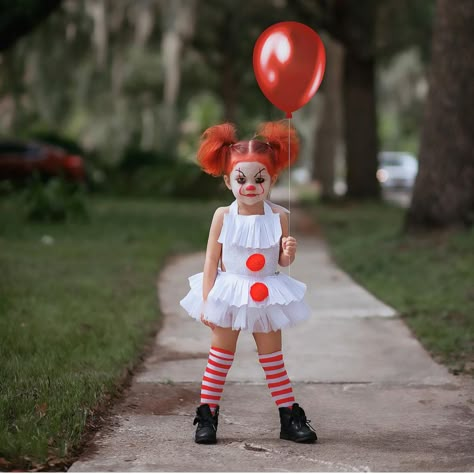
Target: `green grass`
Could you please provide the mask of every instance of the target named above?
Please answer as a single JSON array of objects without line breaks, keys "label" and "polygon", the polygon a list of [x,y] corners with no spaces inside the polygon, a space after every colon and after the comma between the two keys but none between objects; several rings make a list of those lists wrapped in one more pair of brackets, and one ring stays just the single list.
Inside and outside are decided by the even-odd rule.
[{"label": "green grass", "polygon": [[[215,203],[162,202],[98,200],[89,203],[91,217],[90,222],[58,224],[26,224],[15,200],[2,198],[0,206],[0,470],[6,466],[26,469],[40,465],[67,462],[80,444],[86,423],[95,424],[94,413],[104,405],[104,400],[116,393],[127,371],[137,363],[151,334],[157,329],[159,317],[156,289],[157,274],[168,256],[204,247]],[[41,243],[45,235],[54,238],[53,244]]]},{"label": "green grass", "polygon": [[320,223],[325,236],[329,241],[334,258],[353,278],[382,300],[397,309],[417,337],[436,359],[445,364],[455,373],[461,372],[474,374],[474,230],[442,232],[415,236],[406,236],[401,233],[404,211],[388,204],[363,204],[339,203],[313,206],[315,217]]}]

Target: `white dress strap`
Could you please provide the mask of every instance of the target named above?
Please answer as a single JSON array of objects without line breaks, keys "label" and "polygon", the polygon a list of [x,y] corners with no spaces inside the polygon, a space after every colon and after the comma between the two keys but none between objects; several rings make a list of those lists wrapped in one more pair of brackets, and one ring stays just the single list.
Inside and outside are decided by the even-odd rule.
[{"label": "white dress strap", "polygon": [[264,201],[264,214],[268,216],[273,214],[273,211],[271,207],[267,201]]},{"label": "white dress strap", "polygon": [[236,199],[229,207],[229,212],[228,214],[234,215],[238,215],[238,204]]},{"label": "white dress strap", "polygon": [[[272,206],[273,206],[274,209],[285,212],[285,213],[290,214],[290,211],[286,208],[282,206],[271,202],[272,201],[267,200],[266,203]],[[272,211],[273,213],[273,210]]]}]

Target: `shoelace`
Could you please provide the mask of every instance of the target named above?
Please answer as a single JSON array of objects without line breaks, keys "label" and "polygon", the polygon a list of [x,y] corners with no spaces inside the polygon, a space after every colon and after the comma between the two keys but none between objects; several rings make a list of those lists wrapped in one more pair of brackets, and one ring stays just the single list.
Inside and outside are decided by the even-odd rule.
[{"label": "shoelace", "polygon": [[306,422],[305,422],[310,429],[315,432],[317,431],[312,427],[313,426],[309,423],[311,423],[311,420],[306,420]]},{"label": "shoelace", "polygon": [[316,431],[311,425],[311,420],[308,420],[305,415],[301,414],[296,414],[298,415],[292,415],[290,419],[291,420],[295,421],[300,427],[303,425],[305,425],[311,429],[312,431],[316,432]]},{"label": "shoelace", "polygon": [[200,417],[196,416],[193,422],[193,425],[196,425],[198,422],[202,427],[206,426],[210,426],[214,428],[215,431],[217,429],[213,419],[211,418],[207,418],[203,419]]},{"label": "shoelace", "polygon": [[217,408],[213,416],[204,418],[198,415],[196,415],[195,419],[194,417],[193,426],[199,423],[203,426],[212,426],[216,431],[217,429],[217,425],[215,421],[219,413],[219,408]]}]

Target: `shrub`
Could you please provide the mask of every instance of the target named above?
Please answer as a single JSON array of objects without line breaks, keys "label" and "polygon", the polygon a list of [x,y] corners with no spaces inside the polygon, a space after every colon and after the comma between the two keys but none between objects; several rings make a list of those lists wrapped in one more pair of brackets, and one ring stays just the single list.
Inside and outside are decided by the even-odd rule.
[{"label": "shrub", "polygon": [[45,182],[40,179],[38,175],[35,175],[30,182],[29,186],[24,190],[22,198],[23,206],[25,210],[27,219],[33,221],[40,221],[59,222],[72,219],[78,219],[85,220],[88,216],[85,200],[85,195],[84,188],[60,178],[52,178]]},{"label": "shrub", "polygon": [[111,172],[108,179],[110,191],[122,195],[141,197],[161,197],[206,199],[218,197],[224,188],[221,179],[214,178],[202,172],[197,165],[187,162],[152,151],[145,151],[134,148],[127,148],[119,165],[115,171]]},{"label": "shrub", "polygon": [[84,150],[77,140],[61,134],[55,131],[47,130],[37,130],[29,133],[28,136],[33,139],[44,143],[48,143],[59,147],[71,153],[83,156],[86,154]]}]

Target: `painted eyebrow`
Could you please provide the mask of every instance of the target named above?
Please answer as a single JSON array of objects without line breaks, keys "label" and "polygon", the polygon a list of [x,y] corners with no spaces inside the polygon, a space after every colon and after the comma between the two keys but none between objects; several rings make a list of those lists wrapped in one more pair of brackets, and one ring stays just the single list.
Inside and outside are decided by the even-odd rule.
[{"label": "painted eyebrow", "polygon": [[246,177],[246,176],[242,170],[240,169],[236,169],[236,171],[242,175],[244,176],[242,177]]},{"label": "painted eyebrow", "polygon": [[254,176],[254,178],[255,178],[264,171],[265,171],[265,168],[263,168],[259,170]]}]

